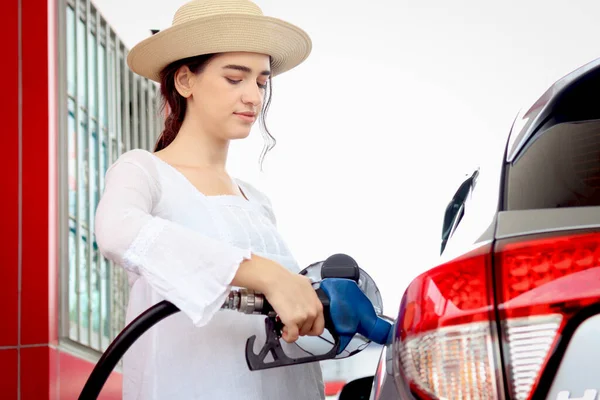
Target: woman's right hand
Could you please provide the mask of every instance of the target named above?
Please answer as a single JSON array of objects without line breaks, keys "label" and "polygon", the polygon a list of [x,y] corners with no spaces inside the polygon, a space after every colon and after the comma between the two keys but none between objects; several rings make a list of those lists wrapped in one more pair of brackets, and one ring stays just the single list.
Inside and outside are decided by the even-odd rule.
[{"label": "woman's right hand", "polygon": [[323,333],[325,324],[322,304],[308,278],[302,275],[295,274],[273,261],[268,259],[253,255],[252,259],[243,262],[232,284],[238,286],[259,291],[264,294],[283,324],[282,337],[287,343],[294,343],[301,335],[318,336]]},{"label": "woman's right hand", "polygon": [[263,290],[265,296],[279,317],[284,326],[282,333],[282,338],[289,343],[295,342],[301,335],[318,336],[322,334],[324,330],[324,323],[323,306],[310,282],[309,278],[298,274],[294,274],[285,270],[282,277],[275,282],[272,286]]}]

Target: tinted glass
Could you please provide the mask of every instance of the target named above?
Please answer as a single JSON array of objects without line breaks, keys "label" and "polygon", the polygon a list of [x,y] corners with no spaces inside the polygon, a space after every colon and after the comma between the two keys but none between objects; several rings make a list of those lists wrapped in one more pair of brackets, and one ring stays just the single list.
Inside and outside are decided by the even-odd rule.
[{"label": "tinted glass", "polygon": [[600,204],[600,119],[575,122],[565,122],[554,125],[545,131],[523,151],[514,164],[507,168],[505,195],[505,210],[516,210],[567,207],[595,206]]}]

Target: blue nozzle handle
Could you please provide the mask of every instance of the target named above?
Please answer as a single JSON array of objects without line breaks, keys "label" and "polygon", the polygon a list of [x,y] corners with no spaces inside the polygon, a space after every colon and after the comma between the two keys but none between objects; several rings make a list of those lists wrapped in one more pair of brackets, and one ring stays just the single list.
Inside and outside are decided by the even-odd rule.
[{"label": "blue nozzle handle", "polygon": [[346,348],[356,333],[360,334],[372,341],[379,344],[386,344],[392,327],[391,323],[382,318],[378,317],[372,304],[368,297],[363,293],[354,280],[338,278],[326,278],[321,281],[320,287],[327,296],[329,300],[329,310],[331,321],[336,332],[339,336],[340,343],[337,352],[338,355]]}]

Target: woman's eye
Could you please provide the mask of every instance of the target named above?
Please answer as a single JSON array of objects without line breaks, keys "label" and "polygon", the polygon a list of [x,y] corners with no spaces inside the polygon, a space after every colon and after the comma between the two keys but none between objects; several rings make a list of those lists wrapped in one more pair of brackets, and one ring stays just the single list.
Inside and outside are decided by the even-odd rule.
[{"label": "woman's eye", "polygon": [[[230,83],[235,85],[236,84],[240,83],[243,80],[236,80],[229,78],[226,77],[227,81]],[[262,89],[264,89],[267,87],[267,83],[263,84],[259,82],[257,82],[258,87]]]}]

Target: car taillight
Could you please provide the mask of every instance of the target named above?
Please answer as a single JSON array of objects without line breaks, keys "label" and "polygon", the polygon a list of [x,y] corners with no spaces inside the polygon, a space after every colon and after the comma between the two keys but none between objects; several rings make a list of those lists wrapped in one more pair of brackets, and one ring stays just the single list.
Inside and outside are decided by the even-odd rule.
[{"label": "car taillight", "polygon": [[[496,399],[502,390],[500,351],[504,353],[504,361],[511,398],[525,400],[530,398],[565,323],[574,313],[600,300],[600,233],[588,233],[556,237],[530,238],[498,242],[494,250],[490,245],[485,245],[465,255],[432,269],[413,280],[405,292],[399,312],[394,347],[395,354],[394,373],[396,379],[409,383],[410,390],[421,399]],[[498,330],[496,311],[500,322]]]},{"label": "car taillight", "polygon": [[578,312],[600,300],[600,233],[595,232],[556,236],[547,236],[525,241],[514,240],[500,241],[496,249],[496,271],[497,283],[496,292],[498,307],[498,315],[501,321],[507,377],[512,398],[519,400],[528,400],[537,386],[540,375],[560,337],[560,333],[571,317]]},{"label": "car taillight", "polygon": [[432,269],[413,280],[405,292],[399,312],[394,349],[396,355],[394,369],[396,379],[404,379],[410,383],[410,389],[422,399],[440,398],[451,399],[493,399],[496,392],[494,345],[494,322],[492,292],[489,286],[491,279],[490,257],[491,247],[486,245],[466,255]]}]

